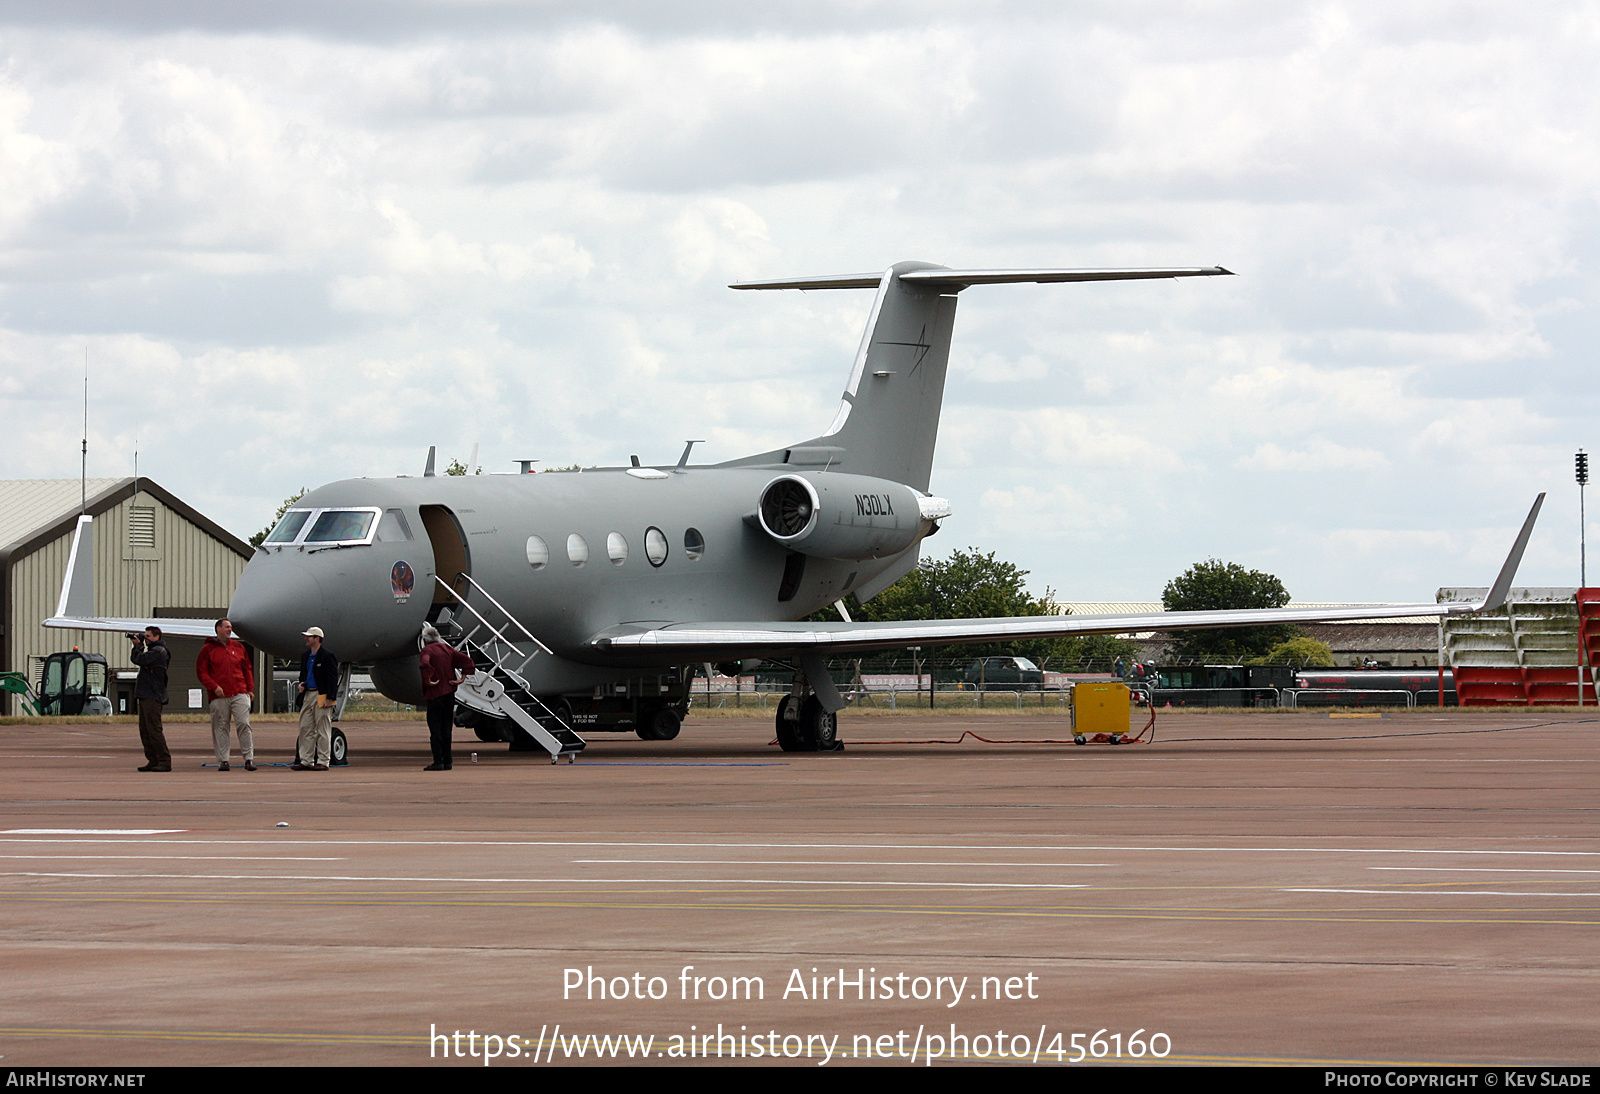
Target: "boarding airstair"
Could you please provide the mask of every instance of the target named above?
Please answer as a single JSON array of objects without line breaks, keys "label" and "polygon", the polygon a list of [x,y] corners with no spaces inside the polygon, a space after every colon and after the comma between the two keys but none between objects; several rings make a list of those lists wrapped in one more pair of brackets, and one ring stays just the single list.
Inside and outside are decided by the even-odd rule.
[{"label": "boarding airstair", "polygon": [[[453,602],[442,611],[437,625],[452,646],[471,657],[478,672],[465,678],[456,690],[456,702],[483,715],[508,719],[549,754],[552,764],[564,757],[571,763],[587,744],[561,716],[534,693],[525,675],[529,666],[540,653],[551,655],[551,651],[479,584],[463,572],[458,578],[484,601],[484,612],[473,606],[463,595],[436,575],[435,579],[450,595]],[[500,620],[498,627],[490,618]]]}]

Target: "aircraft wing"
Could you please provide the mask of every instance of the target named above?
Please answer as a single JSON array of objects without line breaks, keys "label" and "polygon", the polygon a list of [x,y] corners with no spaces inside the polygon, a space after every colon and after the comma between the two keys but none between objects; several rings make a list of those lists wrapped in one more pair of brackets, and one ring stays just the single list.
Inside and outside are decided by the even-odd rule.
[{"label": "aircraft wing", "polygon": [[597,653],[626,656],[630,654],[670,655],[688,662],[796,655],[836,655],[907,646],[943,646],[1112,633],[1191,630],[1296,623],[1332,622],[1425,616],[1443,617],[1497,608],[1504,603],[1545,495],[1539,494],[1497,578],[1484,600],[1476,604],[1440,603],[1332,608],[1294,608],[1118,614],[846,623],[784,622],[707,622],[617,625],[594,636],[589,644]]},{"label": "aircraft wing", "polygon": [[72,543],[65,577],[55,615],[43,621],[43,626],[50,628],[94,630],[128,633],[143,631],[147,626],[158,626],[163,634],[204,638],[215,636],[215,619],[148,618],[121,618],[99,617],[94,614],[92,516],[79,516]]}]

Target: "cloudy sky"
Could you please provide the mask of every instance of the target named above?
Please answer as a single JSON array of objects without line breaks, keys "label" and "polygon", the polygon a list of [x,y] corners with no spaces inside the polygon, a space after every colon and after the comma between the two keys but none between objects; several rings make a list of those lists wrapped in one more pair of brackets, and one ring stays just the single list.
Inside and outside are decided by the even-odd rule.
[{"label": "cloudy sky", "polygon": [[731,280],[876,270],[905,257],[964,267],[1226,265],[1240,276],[1175,282],[973,288],[962,295],[933,487],[956,509],[933,553],[970,545],[1016,562],[1064,599],[1156,599],[1166,579],[1208,555],[1275,572],[1299,600],[1408,600],[1490,580],[1535,492],[1553,493],[1518,583],[1576,585],[1578,523],[1572,452],[1596,447],[1600,144],[1600,7],[1592,2],[1530,3],[907,2],[288,2],[13,0],[0,9],[0,401],[8,434],[0,478],[77,476],[84,353],[91,373],[89,474],[145,473],[243,536],[263,526],[286,494],[336,478],[420,472],[427,447],[504,472],[524,457],[555,465],[674,461],[689,436],[709,462],[813,436],[831,421],[871,293],[731,293]]}]

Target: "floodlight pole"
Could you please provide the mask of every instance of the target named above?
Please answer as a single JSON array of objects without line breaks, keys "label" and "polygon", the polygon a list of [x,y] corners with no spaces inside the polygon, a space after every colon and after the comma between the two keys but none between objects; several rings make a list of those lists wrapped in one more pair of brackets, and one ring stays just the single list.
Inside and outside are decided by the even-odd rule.
[{"label": "floodlight pole", "polygon": [[1589,479],[1588,466],[1588,456],[1581,447],[1575,455],[1575,476],[1580,489],[1580,587],[1586,587],[1586,530],[1584,489]]},{"label": "floodlight pole", "polygon": [[[1575,477],[1580,489],[1580,589],[1587,587],[1586,574],[1586,540],[1585,489],[1589,477],[1588,468],[1588,456],[1581,447],[1575,455]],[[1582,640],[1581,615],[1580,628],[1578,679],[1578,705],[1582,707],[1584,666],[1587,659],[1587,653]]]}]

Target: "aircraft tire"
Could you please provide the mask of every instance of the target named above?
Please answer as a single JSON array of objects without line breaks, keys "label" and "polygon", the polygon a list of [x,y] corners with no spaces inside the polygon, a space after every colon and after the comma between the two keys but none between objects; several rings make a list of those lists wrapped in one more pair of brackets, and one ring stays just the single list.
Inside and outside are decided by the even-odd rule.
[{"label": "aircraft tire", "polygon": [[348,744],[347,737],[341,729],[334,727],[331,734],[330,745],[330,766],[348,766]]},{"label": "aircraft tire", "polygon": [[471,727],[478,740],[484,742],[503,742],[509,740],[507,733],[499,724],[503,721],[509,721],[509,719],[491,719],[481,718],[474,721]]},{"label": "aircraft tire", "polygon": [[453,714],[453,725],[471,730],[479,741],[492,743],[509,741],[511,737],[510,731],[511,719],[494,717],[459,704]]},{"label": "aircraft tire", "polygon": [[677,737],[681,726],[681,720],[675,711],[665,705],[643,709],[639,712],[636,733],[641,740],[671,741]]},{"label": "aircraft tire", "polygon": [[669,741],[674,739],[678,736],[681,726],[681,721],[677,714],[669,707],[664,706],[657,709],[651,718],[654,732],[654,740]]},{"label": "aircraft tire", "polygon": [[842,745],[837,736],[837,714],[827,712],[818,698],[814,695],[807,697],[801,708],[800,719],[801,733],[808,743],[807,751],[842,751]]},{"label": "aircraft tire", "polygon": [[794,695],[786,695],[781,699],[777,709],[776,720],[776,735],[781,749],[786,752],[815,751],[815,741],[806,736],[804,718],[793,720],[785,716],[796,701]]}]

